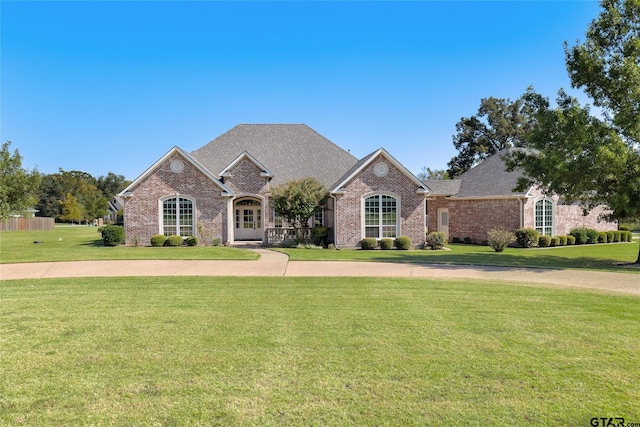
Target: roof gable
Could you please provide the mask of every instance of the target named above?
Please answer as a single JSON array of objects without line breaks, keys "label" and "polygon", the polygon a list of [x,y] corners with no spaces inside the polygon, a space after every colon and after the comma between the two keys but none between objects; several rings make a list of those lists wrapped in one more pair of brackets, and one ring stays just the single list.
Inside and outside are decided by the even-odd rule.
[{"label": "roof gable", "polygon": [[240,124],[190,154],[213,173],[219,176],[245,152],[266,170],[267,166],[272,175],[272,185],[278,185],[291,180],[312,176],[328,187],[341,177],[345,170],[349,170],[358,160],[349,153],[304,124]]},{"label": "roof gable", "polygon": [[266,177],[273,177],[273,173],[268,169],[260,162],[256,158],[246,151],[244,151],[235,159],[220,172],[220,176],[225,177],[230,175],[232,169],[239,163],[243,160],[247,159],[255,165],[261,172],[261,176]]},{"label": "roof gable", "polygon": [[392,156],[383,148],[380,148],[366,156],[359,161],[333,185],[330,191],[332,193],[339,193],[343,191],[343,187],[357,175],[359,174],[376,160],[380,157],[383,157],[399,170],[413,182],[415,183],[417,188],[415,192],[427,195],[430,191],[428,187],[413,174],[403,165]]},{"label": "roof gable", "polygon": [[210,179],[220,188],[223,193],[230,194],[234,192],[222,183],[195,159],[191,157],[188,153],[176,146],[171,149],[157,161],[132,182],[123,190],[117,196],[124,197],[129,196],[132,190],[141,182],[151,175],[165,162],[175,154],[179,154],[181,156],[194,167]]},{"label": "roof gable", "polygon": [[504,157],[508,154],[508,150],[502,150],[497,153],[485,159],[461,175],[457,178],[461,182],[459,190],[453,197],[460,198],[475,198],[480,197],[484,198],[501,197],[525,197],[528,192],[518,192],[514,191],[519,178],[523,176],[523,171],[519,168],[507,173]]}]

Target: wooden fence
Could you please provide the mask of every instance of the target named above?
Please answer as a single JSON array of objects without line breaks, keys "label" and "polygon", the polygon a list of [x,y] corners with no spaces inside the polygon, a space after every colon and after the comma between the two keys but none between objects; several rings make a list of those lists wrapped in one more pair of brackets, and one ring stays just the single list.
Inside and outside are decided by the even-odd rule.
[{"label": "wooden fence", "polygon": [[28,218],[18,217],[11,217],[4,221],[0,220],[0,231],[22,231],[26,230],[30,231],[47,230],[54,230],[54,218],[44,217],[32,217]]}]

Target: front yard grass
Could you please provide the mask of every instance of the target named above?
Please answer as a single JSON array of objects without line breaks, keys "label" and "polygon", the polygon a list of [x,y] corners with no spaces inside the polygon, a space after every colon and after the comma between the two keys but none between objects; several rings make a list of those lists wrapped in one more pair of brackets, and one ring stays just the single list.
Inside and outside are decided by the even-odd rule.
[{"label": "front yard grass", "polygon": [[259,258],[258,254],[245,250],[236,248],[204,246],[182,247],[129,247],[124,245],[113,247],[105,247],[97,227],[77,226],[62,226],[50,231],[16,231],[0,233],[0,263],[42,262],[65,261],[100,260],[183,259],[194,260],[254,260]]},{"label": "front yard grass", "polygon": [[356,278],[95,278],[1,281],[0,425],[56,426],[61,425],[445,425],[589,425],[593,417],[624,417],[627,422],[640,422],[640,314],[638,297],[477,281]]},{"label": "front yard grass", "polygon": [[638,254],[638,241],[627,243],[619,243],[571,246],[552,248],[536,248],[526,249],[509,247],[499,254],[488,246],[459,244],[449,244],[446,250],[431,251],[418,249],[409,251],[389,250],[357,250],[347,249],[337,250],[287,249],[273,249],[287,254],[291,261],[335,261],[339,260],[350,261],[389,262],[496,266],[546,268],[569,268],[590,269],[617,272],[631,272],[640,273],[640,269],[636,267],[618,265],[635,262]]}]

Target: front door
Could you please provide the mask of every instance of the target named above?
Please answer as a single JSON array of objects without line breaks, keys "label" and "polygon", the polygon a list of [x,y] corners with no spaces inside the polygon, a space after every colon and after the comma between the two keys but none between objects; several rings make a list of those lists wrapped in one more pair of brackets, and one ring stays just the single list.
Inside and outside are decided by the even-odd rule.
[{"label": "front door", "polygon": [[262,220],[262,211],[259,201],[251,200],[244,200],[236,203],[235,214],[235,240],[262,240],[263,233]]},{"label": "front door", "polygon": [[448,242],[449,234],[449,214],[448,209],[444,208],[440,208],[437,212],[438,212],[438,231],[441,232],[445,233],[445,237]]}]

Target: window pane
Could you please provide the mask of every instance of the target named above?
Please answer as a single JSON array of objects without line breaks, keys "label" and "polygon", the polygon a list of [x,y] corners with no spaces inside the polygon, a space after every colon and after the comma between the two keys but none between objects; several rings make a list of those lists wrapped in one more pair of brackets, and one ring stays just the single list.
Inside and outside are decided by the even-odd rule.
[{"label": "window pane", "polygon": [[163,233],[167,236],[176,234],[177,217],[176,206],[176,199],[174,198],[172,199],[168,199],[163,202]]},{"label": "window pane", "polygon": [[179,227],[180,231],[179,235],[183,237],[187,237],[193,234],[193,204],[191,200],[180,198],[179,201],[180,204],[179,209],[180,213],[179,220]]}]

